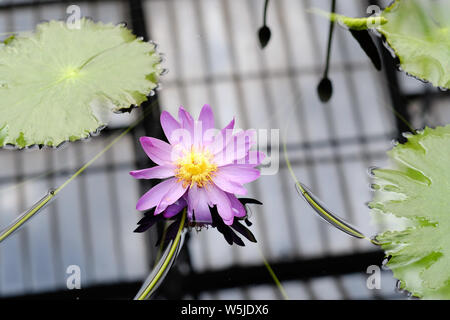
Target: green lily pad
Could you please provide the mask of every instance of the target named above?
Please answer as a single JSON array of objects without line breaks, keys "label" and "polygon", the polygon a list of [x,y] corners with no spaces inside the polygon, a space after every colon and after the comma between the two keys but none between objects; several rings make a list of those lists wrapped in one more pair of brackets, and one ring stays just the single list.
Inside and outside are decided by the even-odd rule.
[{"label": "green lily pad", "polygon": [[382,17],[386,19],[387,23],[380,25],[377,29],[386,39],[387,43],[393,50],[400,61],[401,68],[407,73],[415,77],[429,82],[438,87],[450,89],[450,2],[446,0],[397,0],[389,7],[383,10]]},{"label": "green lily pad", "polygon": [[427,128],[422,132],[408,137],[408,141],[404,144],[395,146],[388,154],[393,163],[394,168],[374,170],[374,186],[375,192],[373,200],[369,205],[377,216],[387,218],[383,221],[384,229],[376,238],[381,244],[386,253],[390,258],[387,265],[393,272],[395,277],[400,280],[400,287],[410,292],[415,296],[428,299],[450,299],[450,146],[450,126],[433,129]]},{"label": "green lily pad", "polygon": [[63,21],[51,21],[38,25],[36,32],[30,35],[11,38],[0,48],[0,146],[12,145],[19,148],[35,145],[57,146],[66,141],[72,141],[87,137],[107,124],[102,114],[111,111],[117,112],[141,104],[157,85],[162,69],[160,65],[161,57],[155,50],[155,45],[138,38],[122,25],[98,23],[82,18],[79,29],[69,28]]}]

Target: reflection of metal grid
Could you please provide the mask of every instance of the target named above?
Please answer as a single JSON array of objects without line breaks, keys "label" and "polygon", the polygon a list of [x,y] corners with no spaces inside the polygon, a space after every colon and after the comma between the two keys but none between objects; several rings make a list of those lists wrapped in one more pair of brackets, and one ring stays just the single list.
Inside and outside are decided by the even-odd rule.
[{"label": "reflection of metal grid", "polygon": [[[98,20],[116,22],[127,21],[141,36],[146,19],[149,32],[167,58],[165,63],[170,72],[164,77],[160,97],[161,106],[173,112],[180,104],[195,112],[205,103],[210,103],[216,111],[221,126],[235,114],[242,128],[280,128],[283,137],[288,125],[287,150],[297,175],[332,208],[370,234],[368,209],[363,204],[370,199],[366,167],[384,164],[386,150],[401,124],[391,116],[390,106],[395,100],[398,111],[405,115],[410,111],[425,110],[431,117],[437,109],[443,122],[445,110],[431,96],[447,97],[443,94],[422,95],[432,90],[418,82],[402,96],[404,81],[396,82],[397,74],[389,64],[386,72],[390,85],[384,85],[384,75],[376,73],[350,36],[341,30],[336,30],[330,75],[334,82],[335,93],[330,105],[320,105],[315,92],[324,59],[327,22],[305,12],[312,5],[328,10],[329,1],[283,0],[271,2],[268,20],[274,37],[263,52],[258,47],[255,34],[260,24],[263,0],[159,0],[131,1],[78,1],[84,15]],[[86,273],[85,286],[86,297],[100,295],[128,297],[147,272],[153,249],[142,236],[130,233],[139,216],[132,211],[141,190],[126,173],[133,168],[146,166],[142,152],[135,145],[135,136],[151,133],[155,121],[140,126],[79,179],[40,216],[0,248],[0,295],[20,295],[31,289],[35,292],[63,290],[65,281],[65,266],[78,263]],[[253,230],[265,255],[293,299],[350,298],[373,298],[394,297],[394,281],[389,273],[384,274],[381,292],[366,290],[364,270],[371,264],[381,264],[382,253],[363,242],[351,239],[319,221],[296,193],[281,154],[279,175],[263,177],[249,188],[249,194],[264,201],[264,207],[253,209]],[[162,294],[171,297],[234,298],[280,298],[262,264],[257,245],[249,245],[245,248],[229,247],[217,232],[211,230],[192,235],[187,245],[191,262],[186,274],[182,268],[168,279]],[[87,143],[73,143],[58,151],[49,150],[37,152],[0,151],[0,194],[2,213],[0,221],[3,225],[40,196],[42,191],[59,183],[106,144],[112,134],[129,123],[134,113],[120,116],[121,122]],[[12,1],[0,3],[0,21],[7,21],[1,28],[5,31],[32,29],[39,20],[64,18],[67,1]],[[338,1],[338,11],[357,16],[365,13],[363,2],[356,1]],[[33,177],[37,178],[14,189],[1,189]],[[73,294],[59,291],[55,297]],[[424,109],[417,103],[422,98]],[[51,170],[51,175],[39,175]],[[415,125],[421,117],[413,118]]]}]

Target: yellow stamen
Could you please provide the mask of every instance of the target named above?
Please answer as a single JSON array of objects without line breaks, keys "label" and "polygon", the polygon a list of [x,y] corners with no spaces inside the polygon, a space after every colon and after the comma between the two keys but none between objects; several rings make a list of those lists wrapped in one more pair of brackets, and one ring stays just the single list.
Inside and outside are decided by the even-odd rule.
[{"label": "yellow stamen", "polygon": [[217,170],[217,166],[212,162],[212,155],[206,150],[196,150],[193,148],[175,163],[177,167],[175,176],[180,180],[177,181],[182,181],[184,187],[190,186],[191,187],[195,184],[199,187],[203,187],[210,183],[215,171]]}]

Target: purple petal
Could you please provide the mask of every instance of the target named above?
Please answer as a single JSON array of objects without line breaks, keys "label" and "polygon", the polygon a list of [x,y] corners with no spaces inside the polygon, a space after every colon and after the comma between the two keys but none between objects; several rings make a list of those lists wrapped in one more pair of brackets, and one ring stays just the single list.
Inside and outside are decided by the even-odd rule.
[{"label": "purple petal", "polygon": [[238,165],[232,164],[224,166],[218,168],[217,174],[220,174],[224,178],[228,180],[241,185],[247,183],[251,182],[259,178],[260,174],[260,171],[249,166],[245,165]]},{"label": "purple petal", "polygon": [[209,129],[204,133],[203,138],[203,144],[207,146],[211,154],[215,154],[223,150],[223,149],[228,143],[233,136],[233,130],[235,122],[235,119],[233,118],[228,125],[221,130],[213,129],[214,128]]},{"label": "purple petal", "polygon": [[254,167],[260,165],[265,158],[266,157],[264,153],[259,151],[249,151],[249,153],[243,158],[233,161],[233,164],[243,166]]},{"label": "purple petal", "polygon": [[221,130],[225,132],[227,130],[233,130],[234,128],[235,122],[235,118],[233,118],[226,127],[225,127]]},{"label": "purple petal", "polygon": [[183,209],[188,205],[184,199],[185,198],[180,198],[174,203],[166,208],[167,209],[163,212],[163,216],[166,218],[170,218],[176,215]]},{"label": "purple petal", "polygon": [[215,163],[220,166],[226,165],[234,162],[233,161],[241,159],[246,157],[250,149],[255,143],[255,131],[250,130],[240,132],[233,136],[222,151],[215,154],[214,159]]},{"label": "purple petal", "polygon": [[171,144],[175,144],[179,141],[175,141],[175,137],[173,137],[173,132],[176,130],[181,128],[181,124],[168,112],[164,110],[161,114],[160,119],[161,125],[166,137]]},{"label": "purple petal", "polygon": [[214,185],[208,185],[205,190],[207,194],[209,199],[213,204],[217,206],[218,213],[222,218],[225,224],[229,225],[233,224],[234,216],[231,205],[230,200],[224,191],[220,190],[219,188]]},{"label": "purple petal", "polygon": [[[220,130],[211,140],[211,142],[207,143],[207,147],[209,151],[212,155],[220,154],[223,150],[229,143],[233,138],[232,130],[230,128],[228,131]],[[206,135],[207,136],[209,135],[209,131]]]},{"label": "purple petal", "polygon": [[216,186],[222,190],[233,194],[245,195],[247,194],[247,190],[240,184],[236,182],[229,180],[226,175],[222,175],[219,169],[213,177],[213,181]]},{"label": "purple petal", "polygon": [[203,188],[199,188],[195,185],[189,189],[188,194],[189,211],[194,214],[195,218],[195,222],[199,223],[212,224],[212,219],[209,206],[209,199],[206,190]]},{"label": "purple petal", "polygon": [[181,106],[179,109],[178,115],[181,123],[181,129],[177,131],[177,135],[180,137],[179,140],[182,144],[186,150],[190,150],[191,147],[194,142],[193,140],[194,136],[194,126],[195,122],[191,115]]},{"label": "purple petal", "polygon": [[206,132],[204,136],[204,142],[208,147],[208,149],[212,155],[217,154],[219,151],[220,153],[233,137],[233,130],[235,122],[235,119],[233,118],[228,125],[218,132],[217,132],[209,139],[210,134],[213,134],[212,130]]},{"label": "purple petal", "polygon": [[158,205],[164,196],[177,182],[178,178],[172,178],[162,182],[158,184],[152,188],[139,199],[135,208],[140,211],[144,211],[152,208]]},{"label": "purple petal", "polygon": [[208,104],[205,104],[202,109],[200,113],[199,118],[198,120],[202,122],[202,125],[203,133],[207,130],[214,128],[214,116],[213,112],[211,108]]},{"label": "purple petal", "polygon": [[234,216],[241,217],[245,217],[246,215],[246,211],[244,207],[240,201],[239,201],[235,195],[228,193],[227,194],[228,198],[229,198],[232,210],[234,214]]},{"label": "purple petal", "polygon": [[177,182],[170,188],[162,198],[157,206],[155,210],[155,214],[158,214],[162,212],[170,205],[174,203],[182,197],[186,191],[187,187],[188,186],[183,186],[183,183],[179,182]]},{"label": "purple petal", "polygon": [[203,146],[203,123],[199,121],[195,121],[194,123],[194,127],[192,137],[192,143],[195,148],[199,148]]},{"label": "purple petal", "polygon": [[155,138],[149,137],[140,137],[140,142],[145,152],[152,161],[159,165],[172,165],[172,149],[171,145],[161,140]]},{"label": "purple petal", "polygon": [[154,167],[140,170],[132,171],[130,173],[134,178],[139,179],[163,179],[168,178],[174,176],[174,172],[175,168],[174,166],[156,166]]},{"label": "purple petal", "polygon": [[190,114],[181,106],[179,109],[179,118],[181,122],[181,127],[185,129],[189,130],[190,133],[193,134],[194,124],[194,120]]}]

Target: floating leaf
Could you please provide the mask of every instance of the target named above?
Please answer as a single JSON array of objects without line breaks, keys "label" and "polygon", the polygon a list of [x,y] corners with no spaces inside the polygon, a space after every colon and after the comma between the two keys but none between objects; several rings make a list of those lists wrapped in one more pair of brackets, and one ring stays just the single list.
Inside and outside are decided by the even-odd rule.
[{"label": "floating leaf", "polygon": [[11,145],[21,148],[36,145],[57,146],[67,140],[72,141],[87,137],[106,125],[105,112],[126,110],[135,105],[140,105],[155,87],[162,70],[159,64],[161,58],[155,51],[155,45],[137,38],[122,25],[96,23],[87,19],[81,19],[79,29],[68,27],[63,21],[53,21],[40,24],[34,34],[10,38],[0,50],[0,146]]},{"label": "floating leaf", "polygon": [[409,74],[420,79],[426,80],[436,86],[450,89],[450,1],[438,0],[433,1],[425,0],[398,0],[393,4],[384,10],[382,15],[388,22],[376,28],[386,39],[388,45],[392,48],[399,59],[401,68]]},{"label": "floating leaf", "polygon": [[375,238],[380,242],[387,255],[391,257],[387,265],[393,272],[395,277],[401,281],[401,288],[406,290],[419,297],[433,299],[450,299],[450,221],[450,126],[433,129],[427,128],[416,135],[408,136],[408,141],[404,144],[399,144],[388,153],[394,165],[394,169],[373,169],[375,193],[374,198],[370,205],[376,215],[382,218],[387,218],[383,222],[385,226],[384,231]]}]

